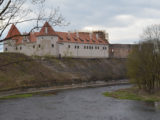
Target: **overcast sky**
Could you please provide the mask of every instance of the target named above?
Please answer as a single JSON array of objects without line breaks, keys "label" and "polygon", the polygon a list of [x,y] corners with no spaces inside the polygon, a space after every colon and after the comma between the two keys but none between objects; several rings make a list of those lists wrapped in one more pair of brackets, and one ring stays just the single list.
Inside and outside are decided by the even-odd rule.
[{"label": "overcast sky", "polygon": [[110,39],[110,43],[133,43],[139,41],[139,36],[142,32],[142,31],[146,26],[154,24],[159,24],[160,22],[160,2],[157,0],[131,0],[133,1],[127,0],[47,0],[46,3],[48,7],[55,7],[59,6],[61,12],[66,19],[67,20],[71,23],[69,26],[60,28],[56,26],[55,30],[67,31],[68,30],[106,30],[109,34]]},{"label": "overcast sky", "polygon": [[55,27],[54,29],[57,31],[67,31],[82,30],[86,31],[91,30],[104,30],[109,33],[109,39],[110,43],[134,43],[138,41],[139,41],[139,37],[145,27],[149,25],[155,24],[159,24],[160,22],[160,2],[157,0],[131,0],[133,1],[127,0],[46,0],[46,4],[47,8],[54,8],[59,7],[62,14],[66,19],[67,21],[71,23],[69,26],[63,27]]}]

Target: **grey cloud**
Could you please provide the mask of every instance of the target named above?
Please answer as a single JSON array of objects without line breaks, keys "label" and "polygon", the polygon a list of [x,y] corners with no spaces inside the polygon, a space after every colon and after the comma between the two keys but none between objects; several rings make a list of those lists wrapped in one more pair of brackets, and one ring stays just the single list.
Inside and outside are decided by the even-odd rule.
[{"label": "grey cloud", "polygon": [[[132,26],[133,28],[137,28],[137,26],[134,27],[133,24],[134,26],[135,21],[137,25],[137,23],[136,19],[139,20],[139,19],[143,19],[145,23],[145,19],[154,19],[160,19],[159,14],[160,10],[159,6],[160,6],[159,0],[108,0],[60,0],[52,0],[53,5],[55,6],[59,6],[63,15],[65,16],[67,20],[71,22],[71,25],[67,27],[56,27],[57,30],[68,30],[81,29],[87,26],[101,26],[105,28],[121,28],[126,29],[125,31]],[[124,42],[128,43],[132,42],[137,39],[134,39],[139,37],[137,33],[135,33],[136,38],[132,38],[126,39],[124,41],[124,38],[116,34],[115,34],[111,36],[116,36],[116,35],[120,37],[118,42]],[[115,19],[115,18],[120,15],[129,15],[135,17],[135,20],[134,19],[124,20],[126,19],[122,20]],[[50,0],[48,0],[49,5],[51,2]],[[112,41],[116,42],[115,40]],[[139,25],[138,28],[140,28]]]},{"label": "grey cloud", "polygon": [[[87,26],[102,26],[106,28],[118,27],[118,28],[122,27],[127,29],[127,27],[133,25],[135,21],[131,19],[129,20],[121,20],[115,19],[117,16],[122,15],[129,15],[134,17],[138,19],[160,19],[159,13],[160,11],[160,4],[159,0],[109,0],[46,0],[46,4],[47,8],[53,8],[60,7],[60,10],[62,14],[66,19],[68,21],[72,24],[66,27],[55,27],[55,30],[62,31],[74,30],[78,30],[83,28]],[[131,38],[127,40],[130,42],[134,38]],[[119,39],[122,40],[122,38]]]}]

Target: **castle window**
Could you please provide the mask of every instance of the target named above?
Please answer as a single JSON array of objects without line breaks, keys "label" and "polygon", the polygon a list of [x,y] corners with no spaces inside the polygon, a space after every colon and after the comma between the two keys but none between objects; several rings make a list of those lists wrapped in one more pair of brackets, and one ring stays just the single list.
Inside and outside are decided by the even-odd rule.
[{"label": "castle window", "polygon": [[90,47],[89,45],[89,49],[92,49],[91,45]]},{"label": "castle window", "polygon": [[70,40],[70,38],[71,37],[67,36],[67,39]]},{"label": "castle window", "polygon": [[104,47],[102,48],[105,50],[108,48]]},{"label": "castle window", "polygon": [[84,49],[86,49],[86,46],[84,46]]},{"label": "castle window", "polygon": [[35,45],[33,45],[33,48],[35,48]]},{"label": "castle window", "polygon": [[52,44],[52,48],[54,48],[54,44]]},{"label": "castle window", "polygon": [[79,39],[83,42],[85,41],[81,38]]},{"label": "castle window", "polygon": [[86,39],[87,42],[89,42],[89,39]]},{"label": "castle window", "polygon": [[77,38],[74,38],[75,41],[77,41]]},{"label": "castle window", "polygon": [[8,51],[7,47],[6,49],[5,47],[5,51]]},{"label": "castle window", "polygon": [[39,45],[39,49],[41,46],[42,45]]},{"label": "castle window", "polygon": [[95,46],[95,49],[97,49],[97,46]]},{"label": "castle window", "polygon": [[20,47],[20,51],[22,48],[23,47]]},{"label": "castle window", "polygon": [[68,45],[68,48],[70,48],[70,45]]},{"label": "castle window", "polygon": [[75,46],[75,50],[76,48],[79,49],[79,46]]},{"label": "castle window", "polygon": [[61,37],[58,38],[61,40],[63,40],[63,38]]},{"label": "castle window", "polygon": [[88,45],[87,48],[88,50]]},{"label": "castle window", "polygon": [[17,50],[18,50],[17,46],[16,49]]}]

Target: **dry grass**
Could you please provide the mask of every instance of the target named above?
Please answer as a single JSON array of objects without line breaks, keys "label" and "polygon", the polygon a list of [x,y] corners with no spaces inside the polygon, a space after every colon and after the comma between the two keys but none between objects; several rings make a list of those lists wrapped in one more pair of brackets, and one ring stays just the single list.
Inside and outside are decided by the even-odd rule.
[{"label": "dry grass", "polygon": [[99,80],[104,80],[119,79],[126,78],[126,60],[116,59],[73,59],[69,58],[59,59],[52,57],[45,57],[42,61],[41,57],[29,57],[22,54],[14,53],[1,53],[0,56],[0,91],[5,90],[19,89],[26,88],[31,88],[42,87],[53,86],[70,84],[74,83],[75,85],[76,83],[89,82]]}]

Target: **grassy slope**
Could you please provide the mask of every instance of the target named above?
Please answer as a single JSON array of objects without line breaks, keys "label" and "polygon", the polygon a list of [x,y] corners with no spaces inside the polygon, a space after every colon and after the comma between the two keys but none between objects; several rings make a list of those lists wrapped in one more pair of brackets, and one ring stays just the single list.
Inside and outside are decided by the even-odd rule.
[{"label": "grassy slope", "polygon": [[76,83],[87,82],[97,80],[105,80],[116,79],[120,79],[125,77],[126,70],[125,69],[125,60],[109,59],[111,60],[103,59],[97,59],[93,60],[85,59],[58,59],[52,58],[38,59],[34,60],[30,57],[26,56],[22,54],[8,53],[1,53],[0,56],[0,90],[4,90],[20,88],[37,87],[44,87],[49,86],[60,85]]},{"label": "grassy slope", "polygon": [[29,87],[33,87],[48,86],[52,84],[54,85],[56,80],[60,77],[60,75],[52,73],[52,71],[40,64],[36,62],[32,59],[31,58],[21,54],[2,53],[4,54],[0,54],[0,88],[1,90],[6,89],[24,88]]},{"label": "grassy slope", "polygon": [[126,60],[124,59],[62,59],[58,60],[58,59],[47,58],[40,62],[43,64],[47,67],[54,71],[55,70],[58,72],[62,73],[62,72],[69,75],[73,78],[72,80],[76,82],[77,80],[77,79],[81,81],[88,82],[86,81],[103,80],[120,79],[126,78]]}]

